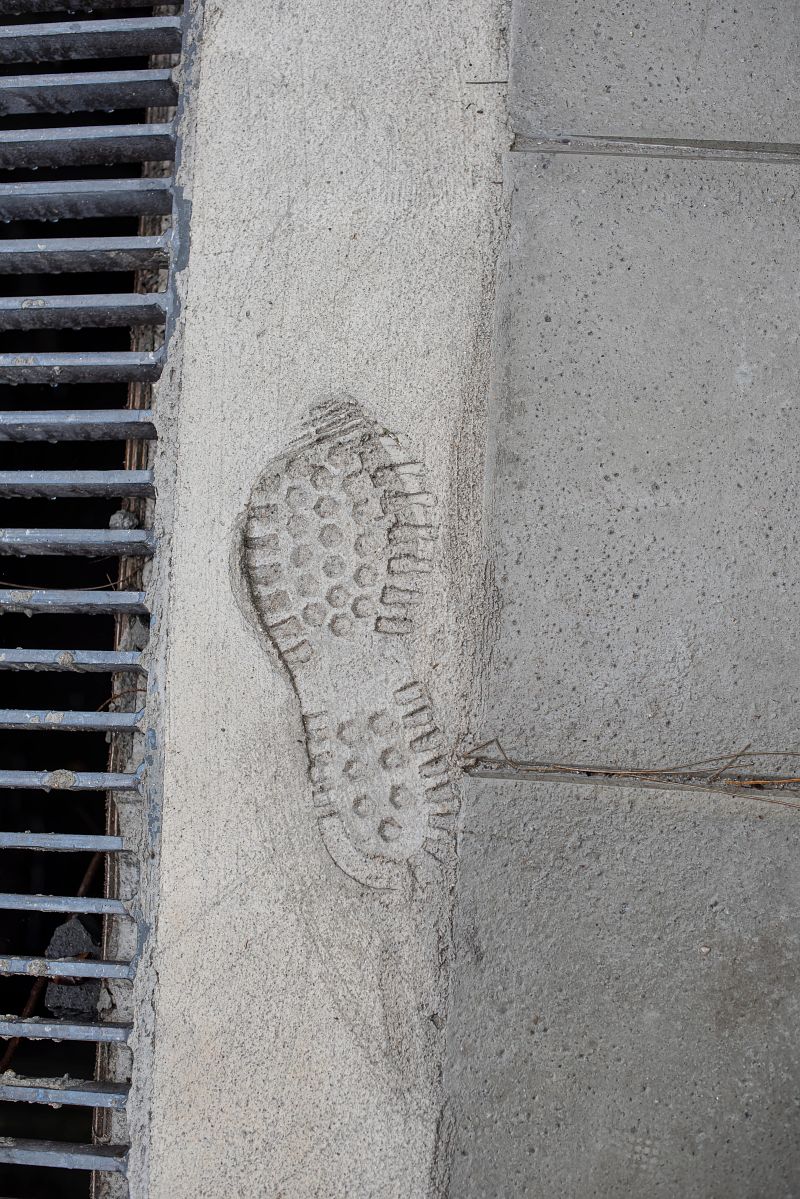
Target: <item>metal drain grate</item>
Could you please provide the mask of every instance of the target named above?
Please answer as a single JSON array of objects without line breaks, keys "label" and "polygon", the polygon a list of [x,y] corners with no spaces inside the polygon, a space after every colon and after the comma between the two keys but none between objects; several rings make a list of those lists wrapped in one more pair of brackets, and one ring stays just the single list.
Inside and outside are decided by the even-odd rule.
[{"label": "metal drain grate", "polygon": [[128,1151],[124,1112],[131,1066],[132,988],[146,927],[137,891],[137,855],[144,843],[141,793],[147,738],[143,652],[147,642],[147,579],[155,544],[150,530],[154,489],[148,451],[155,437],[149,391],[162,372],[169,305],[178,56],[183,36],[183,6],[100,0],[94,13],[89,0],[0,0],[0,139],[0,492],[0,681],[0,917],[0,1193],[19,1196],[87,1195],[112,1193],[102,1179],[126,1174]]}]

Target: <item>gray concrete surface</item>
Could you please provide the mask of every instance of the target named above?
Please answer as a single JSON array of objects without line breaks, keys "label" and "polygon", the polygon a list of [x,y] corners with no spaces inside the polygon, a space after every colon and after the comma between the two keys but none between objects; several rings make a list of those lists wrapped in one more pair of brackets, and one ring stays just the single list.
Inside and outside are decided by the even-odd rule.
[{"label": "gray concrete surface", "polygon": [[[511,204],[510,233],[499,267],[497,358],[486,496],[496,606],[485,644],[486,674],[476,697],[478,740],[498,737],[508,753],[541,761],[646,767],[684,763],[750,745],[765,750],[797,749],[799,661],[796,600],[797,280],[795,169],[750,161],[664,160],[634,139],[789,141],[795,139],[798,15],[791,4],[533,4],[520,0],[513,10],[510,107],[515,133],[628,137],[630,157],[523,153],[508,157],[503,174]],[[455,972],[444,1085],[452,1107],[451,1195],[460,1199],[561,1196],[582,1199],[789,1199],[800,1192],[798,1009],[798,812],[710,794],[474,780],[466,788],[460,833]]]},{"label": "gray concrete surface", "polygon": [[635,792],[574,786],[474,782],[467,788],[460,845],[461,872],[456,934],[458,958],[446,1079],[457,1110],[451,1194],[459,1199],[529,1196],[577,1199],[792,1199],[800,1192],[800,1156],[797,1152],[800,1078],[796,1033],[800,1004],[800,873],[800,813],[786,809],[664,792]]},{"label": "gray concrete surface", "polygon": [[797,143],[800,79],[800,23],[796,0],[575,0],[518,0],[513,7],[510,105],[516,133],[561,134]]},{"label": "gray concrete surface", "polygon": [[[390,708],[410,728],[400,691],[412,679],[422,686],[448,743],[465,735],[483,583],[480,500],[496,250],[502,222],[498,154],[508,144],[501,96],[470,82],[506,76],[502,5],[476,0],[393,0],[376,11],[366,0],[265,4],[258,0],[208,1],[202,33],[193,163],[183,177],[192,206],[189,264],[181,277],[182,325],[156,398],[161,437],[157,473],[162,543],[154,600],[164,610],[157,635],[167,659],[161,672],[165,771],[158,927],[153,956],[152,1017],[140,1001],[140,1023],[155,1039],[153,1067],[138,1053],[132,1105],[134,1199],[414,1197],[441,1192],[441,1067],[447,1004],[452,834],[439,829],[444,869],[412,834],[382,850],[380,820],[365,845],[354,832],[365,806],[338,807],[344,831],[321,805],[325,755],[315,720],[335,683],[342,707],[328,713],[339,741],[368,756],[363,795],[385,802],[386,762],[366,743]],[[371,678],[362,643],[347,656],[345,616],[317,634],[314,678],[300,677],[279,634],[263,635],[276,599],[265,572],[271,571],[268,486],[276,468],[288,505],[328,467],[314,458],[304,479],[290,450],[313,406],[349,395],[365,422],[427,470],[425,505],[437,530],[415,611],[416,633],[402,652],[386,650],[381,678]],[[374,493],[350,497],[362,521],[383,495],[391,512],[395,489],[377,461]],[[242,527],[247,508],[249,546],[259,545],[250,582],[261,625],[243,599]],[[318,518],[315,498],[292,518],[292,537]],[[430,875],[411,874],[409,857],[421,849]],[[403,533],[387,520],[381,553]],[[331,449],[318,429],[313,454]],[[349,482],[325,502],[343,504]]]},{"label": "gray concrete surface", "polygon": [[[798,673],[795,630],[796,218],[792,172],[766,165],[533,155],[497,162],[510,140],[504,112],[507,11],[492,0],[207,2],[203,29],[191,187],[191,245],[179,338],[159,391],[158,517],[164,545],[155,582],[165,758],[161,880],[151,1008],[138,1023],[155,1056],[136,1055],[132,1199],[493,1198],[788,1199],[797,1193],[797,812],[672,793],[470,782],[453,866],[452,812],[427,807],[430,778],[412,756],[411,718],[449,747],[498,735],[508,750],[541,758],[657,765],[769,740],[762,748],[796,748]],[[796,37],[790,4],[691,6],[518,5],[512,78],[517,132],[785,140],[794,136]],[[387,589],[410,562],[416,576],[382,628]],[[501,245],[496,372],[489,375],[495,268]]]},{"label": "gray concrete surface", "polygon": [[507,178],[512,197],[511,235],[502,270],[499,398],[493,412],[489,504],[499,610],[482,737],[499,736],[508,752],[545,761],[655,766],[683,763],[742,748],[795,750],[800,709],[800,649],[797,638],[797,480],[795,446],[800,435],[797,281],[800,276],[794,170],[763,165],[524,154],[508,161]]}]

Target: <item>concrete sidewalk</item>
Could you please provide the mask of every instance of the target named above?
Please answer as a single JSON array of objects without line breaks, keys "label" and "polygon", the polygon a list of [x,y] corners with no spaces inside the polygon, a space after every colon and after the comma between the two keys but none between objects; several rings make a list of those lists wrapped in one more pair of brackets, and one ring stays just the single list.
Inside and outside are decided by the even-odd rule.
[{"label": "concrete sidewalk", "polygon": [[737,162],[528,153],[510,156],[505,171],[512,204],[511,234],[501,273],[502,343],[498,349],[501,380],[491,422],[488,499],[500,610],[483,737],[501,735],[508,750],[541,760],[659,767],[734,752],[745,745],[774,750],[795,749],[800,711],[800,644],[797,637],[798,506],[794,447],[800,438],[797,380],[800,370],[796,296],[800,273],[794,167]]},{"label": "concrete sidewalk", "polygon": [[[740,750],[797,751],[800,666],[797,613],[798,280],[796,154],[780,142],[796,139],[799,15],[792,5],[520,3],[514,5],[510,107],[519,139],[503,173],[511,206],[511,235],[501,256],[497,359],[486,494],[498,608],[477,741],[498,738],[507,755],[539,762],[638,770],[687,764]],[[557,782],[470,782],[465,794],[456,925],[457,963],[446,1084],[455,1109],[454,1197],[568,1196],[572,1199],[788,1199],[800,1191],[798,1140],[799,810],[716,794]],[[760,757],[754,771],[797,775],[800,759]]]},{"label": "concrete sidewalk", "polygon": [[797,314],[796,159],[798,18],[792,0],[612,4],[475,0],[206,1],[182,184],[192,220],[178,337],[158,391],[160,562],[157,594],[164,784],[158,920],[133,1093],[132,1199],[420,1199],[424,1198],[789,1199],[800,1191],[797,1145],[798,811],[703,793],[461,779],[459,747],[498,736],[508,752],[545,761],[656,768],[743,749],[797,750]]}]

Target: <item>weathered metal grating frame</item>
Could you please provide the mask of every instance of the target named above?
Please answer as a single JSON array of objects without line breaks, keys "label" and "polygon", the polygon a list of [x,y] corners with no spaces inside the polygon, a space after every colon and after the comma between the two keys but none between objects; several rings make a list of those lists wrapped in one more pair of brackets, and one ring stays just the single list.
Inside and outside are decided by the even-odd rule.
[{"label": "weathered metal grating frame", "polygon": [[[146,677],[143,628],[149,616],[146,571],[155,547],[152,525],[153,482],[148,449],[156,437],[149,392],[164,366],[164,348],[174,321],[171,299],[177,223],[173,210],[177,120],[150,111],[151,122],[141,127],[116,126],[36,131],[37,136],[0,135],[0,167],[142,161],[142,178],[0,183],[0,218],[10,220],[94,219],[138,215],[141,234],[135,238],[84,237],[0,243],[0,273],[137,270],[142,290],[130,295],[36,296],[0,301],[0,329],[129,327],[133,345],[126,355],[0,355],[0,382],[129,382],[129,409],[0,413],[0,440],[19,442],[124,439],[128,442],[125,472],[0,472],[0,496],[118,495],[145,520],[135,529],[17,529],[0,531],[0,554],[116,554],[123,584],[113,591],[0,590],[0,611],[115,614],[118,646],[107,650],[0,648],[0,671],[105,672],[140,689]],[[101,978],[118,1000],[113,1021],[79,1021],[0,1017],[0,1037],[90,1042],[98,1046],[96,1080],[0,1079],[0,1100],[93,1107],[94,1145],[0,1138],[0,1164],[90,1171],[95,1176],[94,1194],[123,1194],[129,1153],[124,1116],[127,1085],[118,1079],[132,1027],[132,985],[148,931],[148,920],[137,895],[138,869],[152,836],[152,815],[144,799],[147,762],[154,746],[143,709],[103,714],[76,711],[59,720],[60,729],[108,731],[113,736],[109,766],[106,772],[0,771],[0,788],[106,791],[108,824],[104,837],[29,834],[27,845],[55,854],[78,844],[104,854],[111,865],[105,898],[4,894],[0,909],[101,914],[105,923],[102,960],[0,957],[0,974],[50,977]],[[0,81],[0,114],[83,111],[93,107],[180,107],[175,71],[157,60],[145,71],[26,75]],[[98,54],[176,54],[186,33],[186,15],[180,18],[82,22],[106,28],[88,36]],[[7,65],[12,42],[38,64],[47,53],[65,59],[87,55],[87,37],[77,51],[76,19],[91,16],[90,0],[69,0],[69,27],[43,26],[43,33],[0,30],[0,62]],[[0,728],[54,728],[47,709],[0,709]],[[0,14],[51,14],[67,7],[66,0],[0,0]],[[142,0],[103,0],[103,9],[151,7]],[[168,177],[158,173],[163,160],[173,164]],[[0,848],[21,838],[0,834]],[[160,225],[170,215],[173,227],[165,234]],[[116,38],[129,38],[123,50]]]}]

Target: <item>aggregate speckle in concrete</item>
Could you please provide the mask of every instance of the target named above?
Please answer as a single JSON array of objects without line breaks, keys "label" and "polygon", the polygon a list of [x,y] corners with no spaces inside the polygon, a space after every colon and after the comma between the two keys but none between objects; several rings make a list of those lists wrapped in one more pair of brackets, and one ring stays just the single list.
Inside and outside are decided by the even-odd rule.
[{"label": "aggregate speckle in concrete", "polygon": [[797,637],[798,492],[795,447],[800,436],[796,294],[800,269],[793,170],[784,167],[554,155],[516,155],[507,168],[512,197],[511,237],[501,272],[499,394],[493,417],[488,493],[500,612],[482,737],[500,736],[508,752],[537,760],[643,766],[686,763],[750,745],[779,752],[796,748],[800,695],[800,650]]},{"label": "aggregate speckle in concrete", "polygon": [[788,1199],[800,1191],[797,1098],[800,1076],[795,1036],[800,1005],[800,931],[798,927],[800,827],[798,812],[727,799],[553,784],[475,782],[467,787],[461,842],[461,875],[456,919],[457,971],[446,1078],[457,1118],[451,1193],[461,1199],[557,1196],[611,1199]]},{"label": "aggregate speckle in concrete", "polygon": [[510,106],[516,133],[609,136],[796,143],[798,139],[800,80],[800,21],[795,0],[560,0],[521,0],[513,5]]}]

